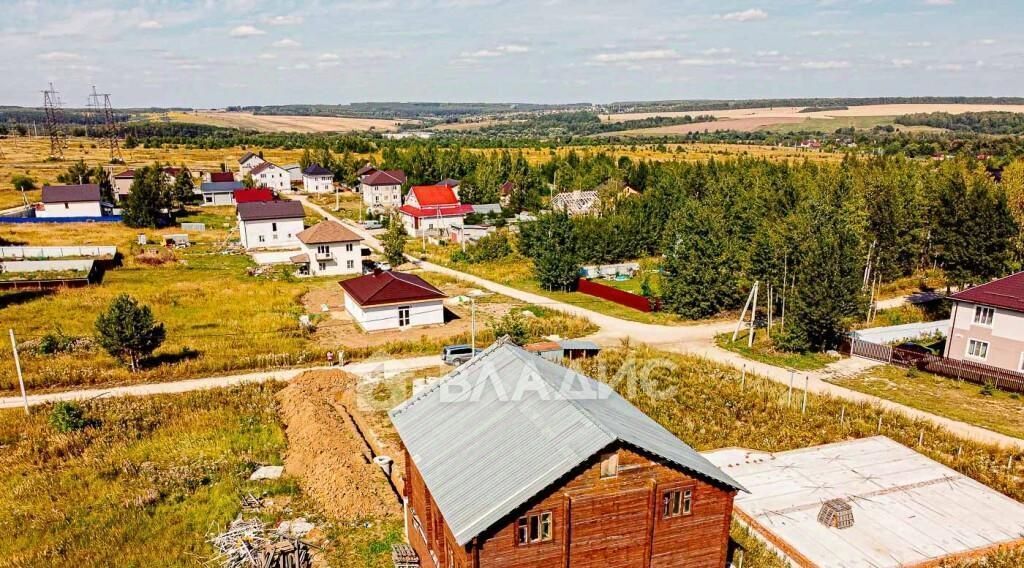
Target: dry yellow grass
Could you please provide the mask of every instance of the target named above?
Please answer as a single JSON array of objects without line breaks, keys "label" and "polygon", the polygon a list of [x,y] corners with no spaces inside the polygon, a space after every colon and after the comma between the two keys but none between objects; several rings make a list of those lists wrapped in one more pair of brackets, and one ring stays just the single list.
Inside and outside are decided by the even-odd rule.
[{"label": "dry yellow grass", "polygon": [[401,123],[410,121],[404,120],[361,118],[276,115],[255,115],[251,113],[238,112],[193,111],[195,112],[175,112],[164,115],[155,115],[154,118],[166,117],[172,121],[205,124],[228,127],[252,129],[264,132],[295,132],[306,133],[329,132],[369,131],[395,131]]},{"label": "dry yellow grass", "polygon": [[[601,152],[607,153],[616,157],[625,156],[634,159],[661,161],[685,161],[689,162],[746,157],[761,158],[780,161],[799,160],[826,161],[833,162],[842,160],[841,154],[821,152],[805,152],[790,148],[760,145],[714,144],[663,144],[623,145],[622,144],[580,147],[563,147],[553,151],[562,157],[572,151],[582,155]],[[536,165],[550,159],[552,150],[546,149],[522,148],[522,152],[529,163]],[[494,152],[490,150],[476,150],[483,152]]]},{"label": "dry yellow grass", "polygon": [[688,115],[711,115],[719,119],[780,118],[817,118],[895,116],[919,113],[946,112],[952,114],[960,114],[968,112],[986,112],[991,111],[1024,112],[1024,105],[958,104],[892,104],[888,105],[874,105],[852,106],[845,110],[826,111],[806,113],[799,112],[807,107],[783,107],[738,109],[710,111],[664,112],[627,113],[602,115],[603,120],[614,123],[656,117],[678,117]]}]

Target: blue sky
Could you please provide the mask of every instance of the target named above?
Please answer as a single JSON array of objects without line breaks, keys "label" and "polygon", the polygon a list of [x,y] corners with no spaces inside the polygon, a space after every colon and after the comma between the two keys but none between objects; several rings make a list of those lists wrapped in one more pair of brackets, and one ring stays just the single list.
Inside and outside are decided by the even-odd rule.
[{"label": "blue sky", "polygon": [[68,1],[0,0],[0,74],[0,104],[39,105],[44,84],[53,80],[69,106],[83,106],[90,84],[113,94],[114,105],[218,107],[233,104],[338,103],[361,101],[601,102],[624,100],[827,96],[1024,95],[1023,1],[1017,0],[767,0],[763,1],[619,0],[355,0],[298,2],[253,0],[128,2],[116,0]]}]

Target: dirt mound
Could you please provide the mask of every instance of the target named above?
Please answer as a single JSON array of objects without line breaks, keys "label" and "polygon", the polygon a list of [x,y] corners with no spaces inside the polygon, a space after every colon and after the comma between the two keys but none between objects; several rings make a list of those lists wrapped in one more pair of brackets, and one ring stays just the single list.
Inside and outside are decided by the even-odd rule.
[{"label": "dirt mound", "polygon": [[315,499],[325,512],[338,519],[349,520],[369,517],[380,518],[401,516],[401,507],[381,468],[369,461],[365,443],[347,418],[335,408],[334,402],[348,389],[354,388],[355,378],[341,371],[317,371],[304,373],[276,395],[281,405],[281,417],[286,427],[288,446],[285,459],[285,472],[298,478],[304,491]]}]

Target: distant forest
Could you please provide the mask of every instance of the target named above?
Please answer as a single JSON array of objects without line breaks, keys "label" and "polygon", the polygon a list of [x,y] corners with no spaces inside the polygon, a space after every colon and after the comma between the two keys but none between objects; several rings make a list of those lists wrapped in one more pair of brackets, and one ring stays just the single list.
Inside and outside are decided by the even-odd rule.
[{"label": "distant forest", "polygon": [[793,107],[817,107],[821,109],[833,109],[842,107],[889,104],[1012,104],[1016,105],[1024,104],[1024,97],[872,97],[870,98],[805,98],[783,99],[708,100],[644,101],[611,103],[602,106],[602,112],[668,112],[709,111],[752,108]]},{"label": "distant forest", "polygon": [[711,115],[672,117],[655,117],[617,122],[603,122],[598,114],[592,112],[580,111],[572,112],[524,115],[521,119],[482,128],[477,134],[488,136],[529,137],[546,138],[562,136],[584,136],[645,128],[707,122],[712,122],[717,119]]},{"label": "distant forest", "polygon": [[1024,113],[1001,112],[973,112],[954,115],[942,112],[912,114],[899,117],[895,119],[896,123],[907,126],[927,126],[957,131],[968,131],[981,134],[1012,135],[1019,135],[1024,134]]}]

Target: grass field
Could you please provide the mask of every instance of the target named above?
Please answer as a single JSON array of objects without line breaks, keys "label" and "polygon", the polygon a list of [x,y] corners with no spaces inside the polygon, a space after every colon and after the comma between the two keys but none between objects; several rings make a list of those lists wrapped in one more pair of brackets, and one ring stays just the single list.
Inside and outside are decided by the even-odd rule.
[{"label": "grass field", "polygon": [[1024,439],[1024,397],[997,390],[982,395],[982,387],[919,371],[890,366],[880,366],[858,376],[832,380],[835,384],[953,419],[973,424],[1008,435]]},{"label": "grass field", "polygon": [[1024,105],[962,104],[882,104],[851,106],[844,110],[836,110],[809,112],[802,112],[806,107],[743,108],[738,109],[703,111],[623,113],[602,116],[603,120],[614,123],[656,117],[670,117],[690,115],[709,115],[726,120],[754,118],[787,118],[816,119],[862,117],[872,118],[879,117],[891,117],[919,113],[946,112],[952,114],[972,112],[1004,111],[1009,112],[1024,112]]},{"label": "grass field", "polygon": [[772,365],[800,371],[810,371],[822,369],[835,360],[824,353],[809,352],[805,353],[796,353],[783,351],[776,348],[772,339],[767,336],[763,328],[755,336],[754,344],[748,348],[748,336],[746,332],[741,332],[736,341],[732,341],[732,334],[723,334],[715,337],[716,345],[739,354],[747,358]]},{"label": "grass field", "polygon": [[277,115],[258,115],[244,112],[196,111],[189,112],[170,112],[165,114],[150,116],[152,120],[166,120],[177,122],[194,123],[233,128],[249,129],[264,132],[294,132],[307,133],[330,132],[374,131],[388,132],[397,130],[400,124],[411,121],[401,119],[395,120],[352,117],[328,117]]}]

